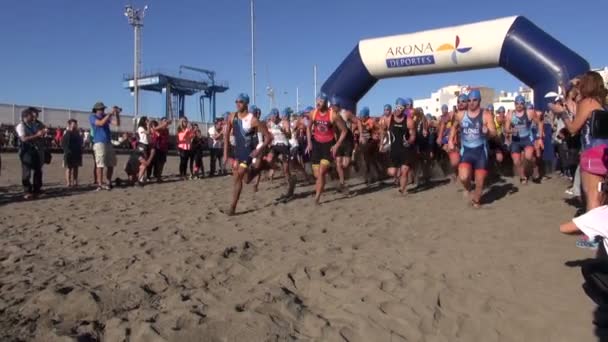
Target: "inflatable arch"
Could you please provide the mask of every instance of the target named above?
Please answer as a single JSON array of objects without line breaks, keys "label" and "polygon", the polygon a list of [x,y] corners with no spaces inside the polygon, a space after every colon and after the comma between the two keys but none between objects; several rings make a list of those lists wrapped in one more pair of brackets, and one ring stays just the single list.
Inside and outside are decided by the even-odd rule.
[{"label": "inflatable arch", "polygon": [[331,97],[335,96],[346,109],[355,110],[357,102],[371,89],[378,80],[386,78],[498,67],[500,66],[534,90],[534,103],[542,109],[546,106],[544,95],[550,91],[557,91],[560,84],[567,84],[568,80],[591,69],[587,61],[521,15],[464,25],[414,33],[362,40],[357,45],[323,85],[321,91]]}]

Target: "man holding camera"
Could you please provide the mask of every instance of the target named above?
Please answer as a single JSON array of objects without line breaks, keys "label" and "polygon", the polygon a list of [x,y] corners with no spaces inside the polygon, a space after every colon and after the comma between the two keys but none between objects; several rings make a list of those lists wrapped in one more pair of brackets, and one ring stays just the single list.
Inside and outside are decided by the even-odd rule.
[{"label": "man holding camera", "polygon": [[[22,184],[25,192],[24,199],[31,199],[36,197],[41,193],[42,181],[42,167],[44,163],[44,137],[48,130],[37,119],[37,114],[41,111],[37,108],[33,107],[29,107],[22,111],[22,122],[16,126],[16,131],[20,141],[19,155],[22,165]],[[32,175],[33,177],[33,186],[32,183]]]},{"label": "man holding camera", "polygon": [[[113,116],[115,125],[120,125],[120,109],[116,107],[108,114],[105,113],[106,106],[101,102],[97,102],[94,106],[89,119],[94,138],[93,139],[93,147],[95,158],[96,170],[97,190],[112,190],[112,184],[111,182],[113,170],[117,163],[114,149],[111,140],[111,134],[110,127]],[[103,172],[105,168],[107,184],[103,181]]]}]

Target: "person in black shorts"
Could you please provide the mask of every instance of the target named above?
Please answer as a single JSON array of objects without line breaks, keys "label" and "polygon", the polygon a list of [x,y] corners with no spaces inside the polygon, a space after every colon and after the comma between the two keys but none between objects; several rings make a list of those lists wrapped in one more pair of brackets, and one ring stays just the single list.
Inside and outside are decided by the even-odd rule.
[{"label": "person in black shorts", "polygon": [[386,135],[390,143],[389,156],[389,166],[387,171],[388,175],[395,178],[395,182],[399,182],[399,192],[403,194],[407,193],[406,189],[408,182],[408,175],[415,162],[416,151],[414,145],[416,138],[416,132],[413,120],[405,115],[406,101],[399,97],[396,101],[396,107],[392,114],[388,119],[386,130],[382,131],[382,141]]},{"label": "person in black shorts", "polygon": [[345,183],[351,163],[355,146],[355,138],[353,132],[353,125],[357,126],[359,132],[362,132],[361,121],[356,118],[352,111],[342,109],[338,99],[332,99],[331,110],[340,116],[345,125],[346,135],[344,141],[336,151],[336,171],[337,171],[340,184],[338,190],[340,192],[348,192],[347,187]]}]

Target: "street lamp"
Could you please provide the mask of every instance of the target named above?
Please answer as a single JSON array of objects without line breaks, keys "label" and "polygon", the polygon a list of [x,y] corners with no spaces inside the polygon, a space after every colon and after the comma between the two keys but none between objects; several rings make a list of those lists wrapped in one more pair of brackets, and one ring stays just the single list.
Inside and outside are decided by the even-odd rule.
[{"label": "street lamp", "polygon": [[139,91],[138,84],[139,70],[141,62],[141,58],[140,53],[141,53],[140,36],[140,31],[143,26],[143,21],[145,13],[148,8],[147,4],[143,9],[135,9],[130,5],[126,5],[124,15],[128,18],[128,22],[134,29],[134,71],[133,78],[134,86],[133,84],[135,101],[134,116],[139,118]]}]

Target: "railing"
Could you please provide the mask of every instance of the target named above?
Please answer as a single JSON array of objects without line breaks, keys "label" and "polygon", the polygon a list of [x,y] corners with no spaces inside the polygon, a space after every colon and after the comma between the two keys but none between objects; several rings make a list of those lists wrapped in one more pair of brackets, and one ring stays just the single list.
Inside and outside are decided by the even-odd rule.
[{"label": "railing", "polygon": [[[89,118],[92,112],[71,109],[53,108],[42,106],[34,106],[40,109],[39,120],[49,127],[65,127],[68,120],[73,119],[77,120],[80,128],[86,129],[90,129]],[[10,104],[0,103],[0,124],[14,126],[21,122],[21,114],[22,110],[32,105]],[[121,126],[112,125],[111,130],[115,132],[124,133],[135,131],[137,124],[137,120],[134,116],[121,114]],[[190,122],[195,123],[199,126],[204,136],[211,124],[194,121]],[[170,132],[175,135],[178,119],[173,119],[174,123],[170,128]],[[158,118],[161,116],[150,115],[145,115],[151,119]]]}]

